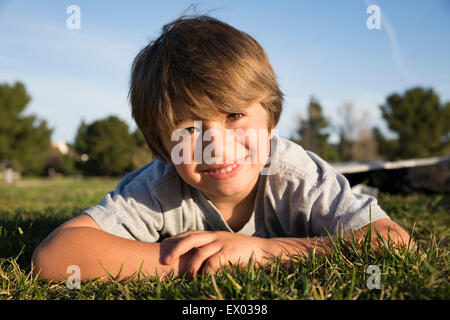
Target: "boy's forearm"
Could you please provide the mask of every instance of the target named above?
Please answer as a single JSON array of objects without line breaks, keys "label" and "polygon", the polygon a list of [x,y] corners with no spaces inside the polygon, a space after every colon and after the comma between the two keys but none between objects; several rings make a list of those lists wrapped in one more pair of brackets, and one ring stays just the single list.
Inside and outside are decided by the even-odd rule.
[{"label": "boy's forearm", "polygon": [[[271,246],[268,247],[266,254],[266,261],[269,261],[271,257],[281,257],[281,261],[287,263],[291,261],[290,255],[298,255],[307,257],[311,256],[314,250],[316,256],[328,256],[332,251],[333,244],[329,236],[325,237],[303,238],[271,238]],[[378,238],[377,231],[385,240],[389,236],[395,244],[409,245],[408,244],[411,240],[411,247],[414,247],[414,242],[404,230],[397,226],[391,229],[384,226],[372,225],[371,232],[371,244],[376,251],[380,252],[380,241]],[[352,233],[346,234],[342,237],[348,241],[352,241],[354,238],[359,244],[365,236],[368,230],[367,226]],[[332,235],[331,239],[335,241],[336,237]]]},{"label": "boy's forearm", "polygon": [[267,249],[264,253],[265,258],[263,262],[270,262],[272,258],[280,258],[282,263],[287,263],[291,262],[291,255],[297,255],[307,257],[311,256],[315,247],[315,255],[318,256],[327,255],[330,253],[331,243],[328,238],[322,237],[317,238],[270,238],[271,245],[266,248]]},{"label": "boy's forearm", "polygon": [[170,265],[161,265],[160,260],[160,244],[130,240],[118,237],[100,230],[88,227],[77,227],[58,230],[49,236],[34,253],[32,260],[37,272],[40,272],[40,277],[45,279],[58,281],[66,279],[70,274],[65,273],[70,265],[79,266],[81,281],[100,278],[108,279],[109,277],[105,269],[114,277],[120,280],[137,275],[140,269],[142,273],[141,278],[148,275],[159,276],[168,276],[172,273],[176,277],[184,272],[183,267],[185,260],[189,259],[188,255],[183,256],[177,261]]}]

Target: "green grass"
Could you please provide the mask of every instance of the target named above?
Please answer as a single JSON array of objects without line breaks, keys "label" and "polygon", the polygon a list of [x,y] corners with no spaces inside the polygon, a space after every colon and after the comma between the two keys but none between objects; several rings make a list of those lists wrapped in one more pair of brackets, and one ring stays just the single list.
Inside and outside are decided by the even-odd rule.
[{"label": "green grass", "polygon": [[[384,194],[379,197],[380,204],[392,218],[410,233],[414,228],[413,236],[422,251],[396,250],[387,242],[382,254],[376,254],[368,242],[360,244],[338,238],[329,257],[312,257],[305,260],[295,256],[292,266],[283,266],[275,260],[266,270],[251,268],[224,270],[212,277],[202,275],[193,280],[177,279],[140,278],[136,281],[86,281],[81,284],[81,289],[68,289],[65,282],[57,283],[44,281],[33,277],[30,271],[30,261],[33,250],[54,228],[89,207],[99,202],[106,192],[113,189],[118,180],[94,178],[79,180],[60,179],[50,180],[24,179],[11,187],[0,182],[0,299],[384,299],[449,299],[449,257],[450,195],[415,195],[404,197]],[[368,290],[366,283],[368,276],[366,270],[369,265],[377,265],[381,271],[381,289]]]}]

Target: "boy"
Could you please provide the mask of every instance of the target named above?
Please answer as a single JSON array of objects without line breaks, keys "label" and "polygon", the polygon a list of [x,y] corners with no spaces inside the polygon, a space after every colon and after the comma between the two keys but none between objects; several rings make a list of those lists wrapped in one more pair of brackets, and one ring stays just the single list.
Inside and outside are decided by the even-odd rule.
[{"label": "boy", "polygon": [[114,191],[109,192],[100,203],[60,226],[48,236],[33,254],[32,263],[43,279],[65,280],[67,266],[79,265],[82,279],[106,278],[105,269],[120,280],[132,276],[140,270],[149,275],[195,275],[199,272],[213,272],[230,263],[246,265],[252,258],[256,266],[262,266],[275,255],[288,264],[290,254],[310,255],[315,246],[317,254],[326,254],[331,245],[326,232],[335,235],[341,227],[346,234],[361,238],[369,224],[384,237],[390,236],[397,243],[407,244],[410,236],[387,216],[372,197],[352,193],[347,180],[322,159],[298,145],[277,136],[275,128],[281,114],[283,97],[265,52],[257,42],[247,34],[209,16],[182,17],[164,26],[161,36],[144,48],[136,57],[132,69],[129,95],[134,119],[143,133],[152,152],[157,159],[124,177]]}]

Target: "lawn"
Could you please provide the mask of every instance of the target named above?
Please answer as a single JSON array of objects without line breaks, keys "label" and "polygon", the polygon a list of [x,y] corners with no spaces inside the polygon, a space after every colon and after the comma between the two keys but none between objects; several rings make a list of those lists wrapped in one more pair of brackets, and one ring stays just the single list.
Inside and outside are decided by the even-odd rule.
[{"label": "lawn", "polygon": [[[425,195],[419,194],[408,196],[381,194],[379,198],[380,204],[392,218],[413,235],[421,251],[396,250],[387,242],[382,254],[376,254],[368,242],[360,244],[337,239],[331,257],[294,258],[292,266],[282,266],[275,260],[269,269],[261,270],[252,268],[225,270],[212,277],[200,276],[193,280],[175,279],[141,278],[135,281],[86,281],[81,284],[81,289],[69,289],[65,282],[55,283],[36,279],[30,272],[30,261],[34,248],[57,226],[91,206],[98,203],[107,191],[112,190],[118,181],[114,179],[91,178],[77,180],[63,179],[47,180],[23,179],[11,186],[0,181],[0,299],[287,299],[446,299],[450,299],[449,280],[449,257],[450,195]],[[380,269],[380,289],[369,289],[366,282],[371,275],[367,269],[371,264]]]}]

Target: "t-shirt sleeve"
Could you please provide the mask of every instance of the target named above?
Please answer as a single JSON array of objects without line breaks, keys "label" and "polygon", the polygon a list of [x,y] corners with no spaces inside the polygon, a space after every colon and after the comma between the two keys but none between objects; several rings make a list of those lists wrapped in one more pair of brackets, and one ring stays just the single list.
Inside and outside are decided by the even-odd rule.
[{"label": "t-shirt sleeve", "polygon": [[313,153],[308,152],[309,156],[316,162],[318,169],[318,180],[315,186],[311,192],[312,197],[310,219],[311,229],[315,236],[327,236],[327,230],[330,235],[335,235],[336,231],[341,232],[341,227],[345,233],[349,233],[359,229],[379,219],[389,217],[378,204],[377,199],[369,195],[353,193],[347,179],[333,167]]},{"label": "t-shirt sleeve", "polygon": [[115,190],[107,193],[100,203],[84,211],[83,214],[89,215],[100,227],[104,231],[120,237],[135,240],[150,242],[157,242],[160,236],[159,232],[162,228],[163,224],[163,217],[161,207],[158,202],[154,200],[148,187],[145,181],[136,179],[123,183],[119,182]]}]

